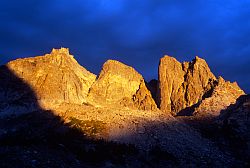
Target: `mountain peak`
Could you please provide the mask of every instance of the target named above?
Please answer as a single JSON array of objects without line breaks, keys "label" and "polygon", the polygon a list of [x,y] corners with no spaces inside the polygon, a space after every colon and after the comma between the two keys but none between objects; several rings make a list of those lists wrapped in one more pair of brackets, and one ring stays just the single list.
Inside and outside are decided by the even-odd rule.
[{"label": "mountain peak", "polygon": [[[133,81],[134,80],[140,79],[144,78],[140,75],[142,74],[137,73],[135,69],[134,68],[123,63],[116,60],[107,60],[103,65],[102,70],[100,74],[100,77],[103,76],[104,73],[110,73],[114,75],[122,76],[128,79]],[[130,72],[132,73],[129,73]]]},{"label": "mountain peak", "polygon": [[178,62],[178,60],[177,59],[173,57],[168,55],[164,55],[160,60],[161,63],[175,61],[173,62]]},{"label": "mountain peak", "polygon": [[124,106],[129,108],[133,108],[143,110],[156,110],[157,108],[155,103],[150,93],[146,87],[144,80],[141,74],[140,74],[133,68],[127,65],[115,60],[107,60],[103,65],[102,70],[97,80],[90,89],[89,96],[90,100],[94,100],[92,101],[104,105],[111,105],[119,107],[120,106]]},{"label": "mountain peak", "polygon": [[192,61],[191,63],[194,64],[200,64],[207,67],[208,68],[209,68],[207,63],[205,59],[201,58],[198,56],[196,56]]},{"label": "mountain peak", "polygon": [[56,54],[61,54],[70,55],[69,50],[69,48],[60,47],[62,48],[58,49],[53,48],[51,52],[51,54],[58,55]]},{"label": "mountain peak", "polygon": [[87,94],[91,85],[92,85],[96,78],[96,75],[93,74],[80,65],[78,63],[69,52],[69,48],[62,48],[58,49],[53,49],[50,54],[46,54],[42,56],[38,56],[20,59],[15,60],[8,63],[7,66],[18,77],[25,81],[33,90],[36,94],[40,104],[46,108],[51,107],[64,102],[67,103],[81,104],[86,101]]},{"label": "mountain peak", "polygon": [[[205,59],[203,59],[197,56],[190,62],[186,62],[182,63],[178,62],[175,58],[169,56],[165,56],[160,60],[159,71],[159,86],[157,96],[157,100],[159,104],[161,110],[166,111],[170,111],[174,114],[178,113],[180,115],[185,114],[187,110],[191,110],[200,104],[199,109],[205,113],[205,108],[210,109],[210,111],[217,111],[212,115],[218,115],[220,110],[232,103],[241,95],[245,92],[241,90],[237,84],[226,81],[221,77],[217,79],[210,69]],[[222,100],[224,99],[223,103],[219,101]],[[219,102],[222,106],[218,106]],[[211,106],[213,108],[208,108]]]},{"label": "mountain peak", "polygon": [[199,60],[205,60],[199,57],[200,56],[195,56],[194,60],[198,61]]},{"label": "mountain peak", "polygon": [[212,81],[217,80],[213,74],[210,69],[205,60],[196,56],[191,62],[187,62],[181,63],[174,58],[169,56],[165,56],[160,60],[159,71],[159,81],[158,100],[161,110],[166,111],[171,111],[174,113],[178,112],[197,103],[201,101],[202,97],[207,91],[207,90],[211,89]]}]

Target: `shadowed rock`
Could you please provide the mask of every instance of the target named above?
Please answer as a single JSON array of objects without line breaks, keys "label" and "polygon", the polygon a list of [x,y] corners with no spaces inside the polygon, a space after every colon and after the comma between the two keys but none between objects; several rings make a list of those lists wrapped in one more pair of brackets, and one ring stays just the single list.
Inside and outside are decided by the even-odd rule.
[{"label": "shadowed rock", "polygon": [[[157,92],[158,88],[157,90],[158,86],[158,80],[154,79],[150,80],[147,84],[146,82],[146,85],[148,89],[151,93],[152,96],[156,103],[158,103],[157,100]],[[156,105],[159,106],[159,104]]]},{"label": "shadowed rock", "polygon": [[37,101],[37,98],[31,87],[23,80],[15,75],[13,71],[9,69],[7,65],[2,65],[4,66],[0,66],[0,118],[11,117],[19,116],[25,114],[29,113],[33,111],[40,110],[40,107]]},{"label": "shadowed rock", "polygon": [[[235,103],[230,105],[229,107],[222,111],[217,121],[221,129],[221,133],[220,136],[224,136],[224,140],[223,143],[227,142],[228,144],[228,148],[232,150],[237,157],[242,158],[248,162],[250,159],[250,106],[250,95],[244,95],[239,97]],[[248,168],[249,166],[249,162],[248,164]]]}]

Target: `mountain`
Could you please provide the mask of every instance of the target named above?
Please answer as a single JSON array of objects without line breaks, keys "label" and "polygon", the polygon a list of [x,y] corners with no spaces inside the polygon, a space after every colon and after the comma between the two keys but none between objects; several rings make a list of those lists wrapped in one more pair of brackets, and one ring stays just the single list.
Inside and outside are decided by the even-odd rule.
[{"label": "mountain", "polygon": [[[9,79],[8,74],[3,72],[7,69],[17,76],[26,84],[30,86],[35,93],[37,102],[40,106],[46,109],[52,109],[64,103],[80,105],[84,103],[92,103],[96,105],[107,105],[111,103],[111,106],[117,106],[148,110],[156,110],[157,108],[155,103],[145,85],[143,77],[131,67],[128,66],[117,61],[109,60],[104,64],[103,69],[98,77],[94,74],[90,72],[80,65],[76,61],[67,48],[63,48],[59,49],[53,49],[51,53],[46,55],[14,60],[1,67],[1,77],[0,81],[2,84],[0,90],[3,99],[12,101],[18,99],[19,99],[21,103],[31,104],[31,102],[26,102],[22,96],[28,90],[26,89],[11,86],[18,82]],[[34,110],[34,107],[28,105],[24,108],[21,106],[16,105],[16,106],[11,105],[1,110],[6,112],[6,114],[10,115],[14,113],[20,113]],[[4,102],[8,104],[11,102]],[[14,110],[15,107],[18,110]]]},{"label": "mountain", "polygon": [[[232,103],[234,103],[238,97],[244,94],[244,90],[243,92],[236,83],[225,82],[221,77],[217,79],[210,69],[208,65],[205,60],[200,58],[197,55],[192,62],[186,62],[182,63],[178,62],[175,58],[169,56],[165,56],[160,60],[159,67],[159,84],[157,96],[157,101],[162,111],[170,111],[174,115],[182,115],[186,113],[191,113],[192,114],[197,106],[196,114],[207,114],[207,112],[218,111],[215,115],[219,115],[220,110],[221,110]],[[217,97],[228,97],[222,100]],[[214,102],[213,110],[211,106]],[[221,104],[217,106],[215,104]],[[206,107],[208,110],[206,111]]]},{"label": "mountain", "polygon": [[109,104],[115,106],[119,106],[119,105],[127,107],[132,108],[143,110],[156,110],[157,107],[151,95],[146,86],[143,78],[135,69],[120,62],[113,60],[107,60],[104,64],[99,76],[95,83],[94,83],[90,89],[88,97],[94,102],[98,102],[98,104],[102,104],[106,105]]},{"label": "mountain", "polygon": [[[141,75],[135,69],[116,60],[109,60],[105,62],[99,75],[97,76],[78,64],[67,48],[52,49],[51,54],[14,60],[0,67],[0,156],[0,167],[202,167],[242,167],[249,164],[248,157],[239,156],[229,145],[243,139],[242,143],[238,143],[242,153],[247,153],[243,146],[249,143],[248,130],[248,98],[241,99],[246,96],[237,84],[225,81],[222,77],[216,78],[210,70],[205,60],[197,57],[191,62],[180,63],[175,58],[168,56],[161,58],[159,66],[159,79],[146,83]],[[203,119],[208,117],[212,118],[206,124]],[[241,138],[231,139],[229,135],[234,135]],[[195,124],[199,121],[199,125]]]},{"label": "mountain", "polygon": [[[65,48],[59,49],[53,49],[51,53],[43,56],[40,56],[15,60],[8,63],[3,67],[1,68],[3,72],[7,69],[21,80],[32,88],[33,92],[35,92],[37,101],[42,107],[46,108],[50,108],[58,105],[64,102],[66,103],[81,104],[86,101],[86,99],[89,89],[95,80],[96,76],[88,71],[77,63],[73,56],[69,54],[69,50]],[[15,82],[7,80],[9,78],[7,73],[0,72],[1,75],[5,74],[5,77],[1,77],[0,81],[3,85],[1,94],[8,95],[3,98],[8,100],[19,99],[24,99],[22,98],[17,98],[25,93],[27,89],[24,89],[16,87],[12,87]]]}]

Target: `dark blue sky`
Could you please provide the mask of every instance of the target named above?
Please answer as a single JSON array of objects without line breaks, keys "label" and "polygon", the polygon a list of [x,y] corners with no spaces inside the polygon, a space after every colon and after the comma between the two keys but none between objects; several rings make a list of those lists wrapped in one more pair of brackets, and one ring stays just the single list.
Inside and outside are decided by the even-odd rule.
[{"label": "dark blue sky", "polygon": [[157,78],[157,68],[160,57],[166,54],[176,57],[180,61],[189,61],[197,55],[207,60],[213,72],[217,75],[222,75],[226,80],[237,81],[242,88],[249,93],[250,75],[250,1],[246,0],[183,0],[178,1],[174,0],[38,0],[1,0],[0,3],[0,64],[3,64],[10,60],[21,57],[40,55],[50,52],[52,48],[64,47],[68,47],[79,63],[92,72],[98,74],[103,63],[108,59],[116,59],[134,67],[148,80],[152,78]]}]

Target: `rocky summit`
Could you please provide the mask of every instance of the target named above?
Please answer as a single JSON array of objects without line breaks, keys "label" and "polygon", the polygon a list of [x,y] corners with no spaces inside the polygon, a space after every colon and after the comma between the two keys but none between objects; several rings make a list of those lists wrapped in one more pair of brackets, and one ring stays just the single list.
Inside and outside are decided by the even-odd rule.
[{"label": "rocky summit", "polygon": [[[131,67],[117,61],[111,60],[107,61],[103,66],[103,68],[97,80],[96,79],[96,75],[88,71],[83,67],[78,64],[67,48],[63,48],[59,49],[53,49],[51,53],[47,55],[14,60],[8,63],[5,67],[33,89],[36,95],[36,98],[40,106],[44,108],[50,109],[63,103],[76,104],[80,105],[84,103],[90,103],[102,106],[124,107],[136,109],[149,110],[156,110],[157,107],[152,97],[145,84],[143,77]],[[1,83],[8,85],[8,80],[3,81],[5,78],[0,78],[2,79]],[[23,92],[24,89],[20,89],[19,92]],[[2,94],[6,94],[3,89]],[[12,92],[10,89],[8,92]]]},{"label": "rocky summit", "polygon": [[0,67],[0,167],[150,167],[249,167],[250,163],[249,146],[249,96],[244,93],[236,82],[232,83],[214,75],[205,60],[197,57],[190,62],[181,63],[171,56],[165,56],[159,60],[159,78],[146,83],[143,77],[135,69],[116,60],[109,60],[105,62],[99,75],[97,76],[78,64],[67,48],[52,49],[51,54],[14,60]]},{"label": "rocky summit", "polygon": [[[205,60],[200,58],[197,55],[192,62],[186,62],[182,63],[178,62],[175,58],[169,56],[165,56],[160,60],[159,69],[159,86],[157,96],[157,101],[162,111],[170,111],[174,115],[181,114],[185,114],[185,110],[191,114],[198,105],[200,109],[200,113],[205,113],[204,108],[210,108],[209,110],[218,112],[235,101],[240,95],[244,94],[244,91],[241,90],[236,83],[225,82],[222,78],[217,79],[210,69],[208,65]],[[218,98],[230,94],[221,104],[222,99]],[[214,105],[212,110],[210,107],[212,101],[215,104],[220,104],[218,107]],[[212,96],[212,98],[206,99]],[[208,102],[210,99],[210,105]],[[216,97],[219,99],[214,98]]]},{"label": "rocky summit", "polygon": [[[86,99],[89,89],[95,80],[96,76],[88,71],[77,63],[73,56],[69,54],[69,50],[66,48],[62,48],[60,49],[53,49],[51,53],[43,56],[32,57],[30,58],[18,59],[10,62],[5,66],[12,74],[17,76],[24,82],[32,88],[40,105],[45,107],[49,107],[57,105],[63,102],[77,104],[81,104],[86,101]],[[10,82],[5,80],[0,83]],[[12,92],[9,89],[8,92]],[[23,90],[20,91],[23,92]]]},{"label": "rocky summit", "polygon": [[97,102],[98,104],[107,105],[107,104],[112,105],[127,107],[132,108],[143,110],[156,110],[157,107],[151,95],[146,86],[143,78],[135,69],[115,60],[109,60],[105,62],[96,82],[91,86],[88,97],[93,101],[91,102]]}]

